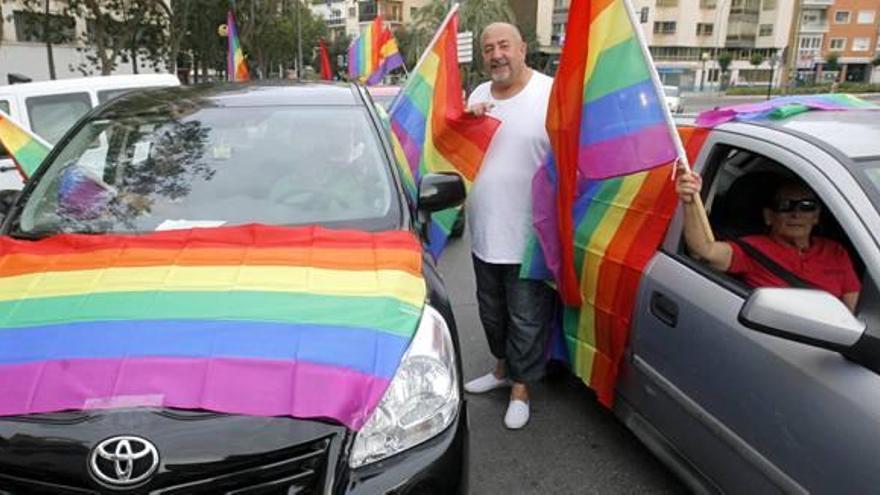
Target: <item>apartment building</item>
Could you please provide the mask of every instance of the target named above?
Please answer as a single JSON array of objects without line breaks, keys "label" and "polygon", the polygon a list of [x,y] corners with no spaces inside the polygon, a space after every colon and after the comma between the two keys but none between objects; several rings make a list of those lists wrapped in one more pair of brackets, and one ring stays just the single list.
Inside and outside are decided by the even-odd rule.
[{"label": "apartment building", "polygon": [[[802,0],[802,14],[799,19],[798,36],[797,77],[804,82],[826,82],[836,79],[841,81],[864,82],[871,80],[873,68],[871,62],[880,54],[880,40],[877,35],[880,30],[880,0]],[[837,67],[828,65],[828,55],[834,53],[837,57]]]},{"label": "apartment building", "polygon": [[[2,13],[0,21],[3,25],[2,36],[0,43],[0,84],[7,84],[9,74],[19,74],[35,81],[50,79],[50,61],[43,27],[45,14],[28,11],[21,0],[0,0],[2,4]],[[59,79],[78,77],[84,75],[75,68],[86,62],[86,54],[76,49],[82,47],[81,39],[88,31],[88,24],[85,20],[61,15],[64,1],[52,0],[50,4],[50,23],[54,37],[51,51],[55,77]],[[130,64],[118,64],[113,74],[131,74],[133,70]],[[142,66],[138,69],[140,73],[153,72],[152,68]]]},{"label": "apartment building", "polygon": [[428,0],[311,0],[310,7],[312,13],[323,18],[327,24],[332,37],[346,34],[352,37],[357,36],[362,26],[371,21],[380,13],[385,22],[393,29],[413,21],[418,9],[431,2]]}]

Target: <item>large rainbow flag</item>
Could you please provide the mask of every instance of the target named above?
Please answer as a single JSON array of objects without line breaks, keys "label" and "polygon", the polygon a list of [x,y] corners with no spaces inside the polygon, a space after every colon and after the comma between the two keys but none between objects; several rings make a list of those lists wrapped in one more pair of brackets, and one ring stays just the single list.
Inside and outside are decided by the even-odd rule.
[{"label": "large rainbow flag", "polygon": [[74,409],[143,406],[160,406],[268,416],[283,415],[304,418],[332,418],[356,430],[365,423],[383,396],[417,327],[427,291],[421,273],[421,245],[410,232],[374,233],[250,225],[237,227],[171,231],[144,235],[61,235],[34,242],[0,238],[0,416]]},{"label": "large rainbow flag", "polygon": [[0,110],[0,145],[6,149],[22,176],[25,180],[33,174],[51,150],[52,146],[41,138],[20,126],[7,114]]},{"label": "large rainbow flag", "polygon": [[[458,5],[456,3],[449,13],[390,109],[392,144],[410,200],[415,200],[418,184],[423,174],[447,171],[458,172],[469,186],[475,178],[484,156],[500,123],[497,119],[485,116],[479,118],[464,112],[461,81],[457,56]],[[456,208],[434,213],[428,229],[429,249],[436,259],[445,246],[459,212]]]},{"label": "large rainbow flag", "polygon": [[[579,307],[567,306],[563,309],[562,330],[570,364],[574,373],[596,391],[599,401],[611,408],[619,366],[629,339],[631,321],[642,272],[662,241],[678,203],[674,182],[670,179],[673,165],[669,164],[646,171],[608,179],[580,179],[572,214],[575,229],[574,244],[574,262],[583,302]],[[708,135],[710,129],[691,127],[679,129],[689,159],[695,161]],[[548,274],[542,250],[533,239],[523,267],[523,276],[539,278]],[[553,197],[557,179],[551,163],[541,169],[533,184],[533,195],[540,198]],[[553,201],[538,202],[544,212],[536,205],[536,219],[552,229],[558,216]]]},{"label": "large rainbow flag", "polygon": [[383,23],[381,16],[377,15],[372,22],[363,29],[358,37],[351,44],[348,51],[348,72],[351,80],[357,80],[368,85],[378,84],[384,76],[393,70],[404,65],[404,62],[392,33]]},{"label": "large rainbow flag", "polygon": [[234,11],[230,7],[227,17],[227,76],[229,81],[236,82],[248,81],[250,79],[249,72],[239,38]]},{"label": "large rainbow flag", "polygon": [[[563,301],[569,305],[580,305],[581,298],[573,251],[573,221],[571,213],[577,191],[578,175],[588,179],[602,179],[635,173],[670,163],[682,154],[677,148],[674,133],[656,73],[628,0],[574,0],[570,6],[565,46],[551,95],[546,122],[554,160],[559,173],[558,192],[559,213],[558,234],[538,231],[546,252],[559,253],[556,276]],[[557,249],[547,249],[546,243],[553,243]]]}]

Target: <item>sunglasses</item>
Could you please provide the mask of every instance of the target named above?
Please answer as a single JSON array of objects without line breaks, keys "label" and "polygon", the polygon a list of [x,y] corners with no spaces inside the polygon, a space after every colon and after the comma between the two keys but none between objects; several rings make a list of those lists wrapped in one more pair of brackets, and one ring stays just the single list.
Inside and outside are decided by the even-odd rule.
[{"label": "sunglasses", "polygon": [[778,201],[772,208],[775,212],[784,213],[792,212],[796,210],[802,212],[814,212],[818,210],[820,205],[818,201],[814,199],[802,199],[796,200],[784,199]]}]

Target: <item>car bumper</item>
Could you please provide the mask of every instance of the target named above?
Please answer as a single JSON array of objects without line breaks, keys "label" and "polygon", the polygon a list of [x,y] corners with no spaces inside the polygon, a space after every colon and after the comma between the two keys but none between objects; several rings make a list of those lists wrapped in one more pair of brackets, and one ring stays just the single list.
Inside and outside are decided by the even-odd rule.
[{"label": "car bumper", "polygon": [[404,495],[415,494],[422,495],[466,493],[468,482],[468,422],[466,401],[462,401],[461,409],[454,423],[437,437],[406,451],[387,459],[349,472],[347,480],[337,493],[353,495],[372,495],[385,494]]}]

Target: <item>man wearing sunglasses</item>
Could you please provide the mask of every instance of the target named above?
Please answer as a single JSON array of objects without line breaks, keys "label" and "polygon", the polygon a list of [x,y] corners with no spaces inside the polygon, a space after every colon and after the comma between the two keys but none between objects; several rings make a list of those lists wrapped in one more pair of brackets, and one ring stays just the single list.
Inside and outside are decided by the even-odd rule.
[{"label": "man wearing sunglasses", "polygon": [[821,204],[812,191],[803,183],[793,179],[785,180],[777,187],[770,203],[763,208],[763,218],[768,229],[766,234],[746,236],[729,242],[713,240],[703,226],[708,225],[705,210],[696,206],[694,199],[699,194],[702,184],[701,178],[690,171],[680,168],[676,181],[676,190],[683,204],[685,241],[691,254],[707,263],[713,268],[735,275],[752,287],[806,287],[824,290],[838,297],[854,312],[861,287],[847,250],[837,241],[812,235],[813,228],[819,223]]}]

